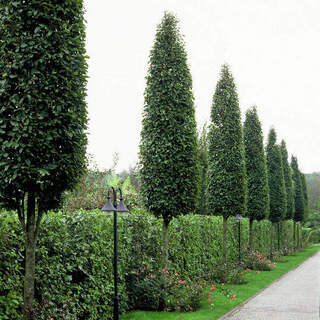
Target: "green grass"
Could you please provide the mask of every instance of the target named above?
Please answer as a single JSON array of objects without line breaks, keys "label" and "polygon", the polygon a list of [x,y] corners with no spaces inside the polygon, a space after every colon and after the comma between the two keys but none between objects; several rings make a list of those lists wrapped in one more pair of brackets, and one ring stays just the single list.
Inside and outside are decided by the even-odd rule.
[{"label": "green grass", "polygon": [[258,273],[254,271],[246,271],[248,279],[248,283],[243,285],[227,285],[237,297],[232,303],[221,293],[215,291],[214,306],[212,307],[209,305],[206,299],[203,300],[201,307],[198,311],[190,313],[164,312],[154,312],[138,311],[130,312],[120,317],[121,320],[213,320],[217,319],[228,312],[235,307],[254,295],[289,271],[320,250],[320,245],[314,245],[305,250],[298,252],[291,256],[284,257],[280,263],[276,263],[276,267],[271,271],[268,272],[264,271]]}]

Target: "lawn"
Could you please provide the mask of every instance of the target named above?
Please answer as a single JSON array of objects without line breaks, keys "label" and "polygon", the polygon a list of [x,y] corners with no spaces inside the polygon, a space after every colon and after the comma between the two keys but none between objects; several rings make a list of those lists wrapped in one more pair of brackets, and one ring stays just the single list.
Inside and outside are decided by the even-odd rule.
[{"label": "lawn", "polygon": [[190,313],[164,312],[154,312],[138,311],[130,312],[120,317],[121,320],[209,320],[213,320],[217,319],[261,290],[283,275],[297,266],[305,260],[320,250],[320,245],[313,245],[307,249],[296,253],[290,256],[284,257],[277,263],[275,268],[271,271],[263,271],[259,272],[253,271],[246,271],[248,279],[248,283],[243,285],[227,285],[237,297],[234,301],[230,302],[222,293],[215,291],[214,305],[210,306],[206,298],[204,298],[201,307],[198,311]]}]

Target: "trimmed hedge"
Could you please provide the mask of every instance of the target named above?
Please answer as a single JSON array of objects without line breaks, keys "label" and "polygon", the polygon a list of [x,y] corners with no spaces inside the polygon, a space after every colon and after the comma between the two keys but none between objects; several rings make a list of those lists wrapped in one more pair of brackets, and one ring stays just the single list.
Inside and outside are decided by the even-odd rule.
[{"label": "trimmed hedge", "polygon": [[[36,253],[36,296],[41,312],[39,319],[47,319],[51,316],[55,319],[111,319],[113,302],[113,273],[112,269],[113,247],[113,226],[112,219],[103,215],[99,210],[89,212],[81,211],[71,213],[61,212],[49,212],[43,220]],[[222,218],[199,215],[187,215],[172,220],[169,229],[169,270],[178,273],[183,277],[197,278],[209,275],[222,257]],[[130,281],[130,277],[146,266],[150,269],[157,270],[161,265],[161,239],[162,221],[141,210],[132,213],[128,218],[118,218],[119,256],[119,282],[120,312],[133,308],[126,285]],[[21,319],[23,298],[22,299],[23,259],[24,254],[22,233],[15,214],[3,212],[0,217],[0,319]],[[266,255],[270,250],[270,221],[264,220],[254,224],[254,247]],[[228,260],[236,262],[238,258],[238,235],[237,223],[232,219],[228,221]],[[249,226],[248,219],[242,219],[241,240],[244,247],[248,244]],[[286,231],[292,240],[292,222],[286,222]]]}]

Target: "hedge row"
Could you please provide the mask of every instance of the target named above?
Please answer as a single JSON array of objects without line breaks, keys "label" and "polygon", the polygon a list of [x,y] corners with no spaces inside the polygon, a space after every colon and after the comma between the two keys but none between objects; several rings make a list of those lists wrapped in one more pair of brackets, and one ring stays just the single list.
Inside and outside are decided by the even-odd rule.
[{"label": "hedge row", "polygon": [[[104,216],[99,210],[89,212],[81,211],[72,213],[58,212],[49,212],[43,221],[36,253],[36,296],[41,312],[39,319],[67,319],[111,319],[112,314],[113,284],[112,259],[113,255],[113,226],[111,218]],[[198,278],[211,273],[222,258],[222,217],[211,217],[199,215],[187,215],[173,220],[169,228],[169,271],[178,272],[183,277]],[[130,289],[126,285],[131,276],[146,266],[154,270],[161,267],[161,232],[162,222],[154,218],[144,211],[140,210],[125,218],[119,218],[119,275],[120,279],[119,290],[121,313],[132,308],[129,296]],[[23,236],[15,214],[4,212],[0,215],[0,319],[21,319],[23,264]],[[270,239],[271,223],[266,220],[254,224],[256,237],[254,243],[256,249],[266,254],[270,249]],[[238,261],[238,241],[237,224],[233,219],[229,219],[228,240],[228,261]],[[248,219],[242,219],[241,243],[245,246],[248,242]],[[285,228],[292,243],[292,221]]]}]

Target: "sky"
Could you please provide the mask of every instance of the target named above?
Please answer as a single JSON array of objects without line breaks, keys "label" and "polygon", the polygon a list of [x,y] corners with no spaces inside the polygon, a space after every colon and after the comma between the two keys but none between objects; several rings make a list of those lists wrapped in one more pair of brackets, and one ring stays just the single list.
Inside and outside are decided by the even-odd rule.
[{"label": "sky", "polygon": [[154,41],[157,26],[161,21],[165,10],[174,13],[178,18],[181,32],[184,36],[189,66],[192,76],[198,127],[201,128],[205,122],[209,123],[212,100],[222,64],[228,63],[235,79],[243,121],[246,109],[256,104],[263,129],[265,140],[272,125],[276,129],[279,144],[283,138],[286,142],[290,158],[293,153],[298,159],[300,169],[305,173],[320,171],[320,137],[318,126],[320,118],[320,0],[137,0],[119,0],[115,1],[95,0],[84,0],[87,24],[87,36],[86,43],[88,58],[88,85],[87,98],[89,119],[88,138],[88,151],[100,169],[107,169],[112,166],[114,153],[119,155],[117,171],[121,171],[135,165],[138,159],[142,114],[144,101],[145,79],[148,68],[148,57]]}]

